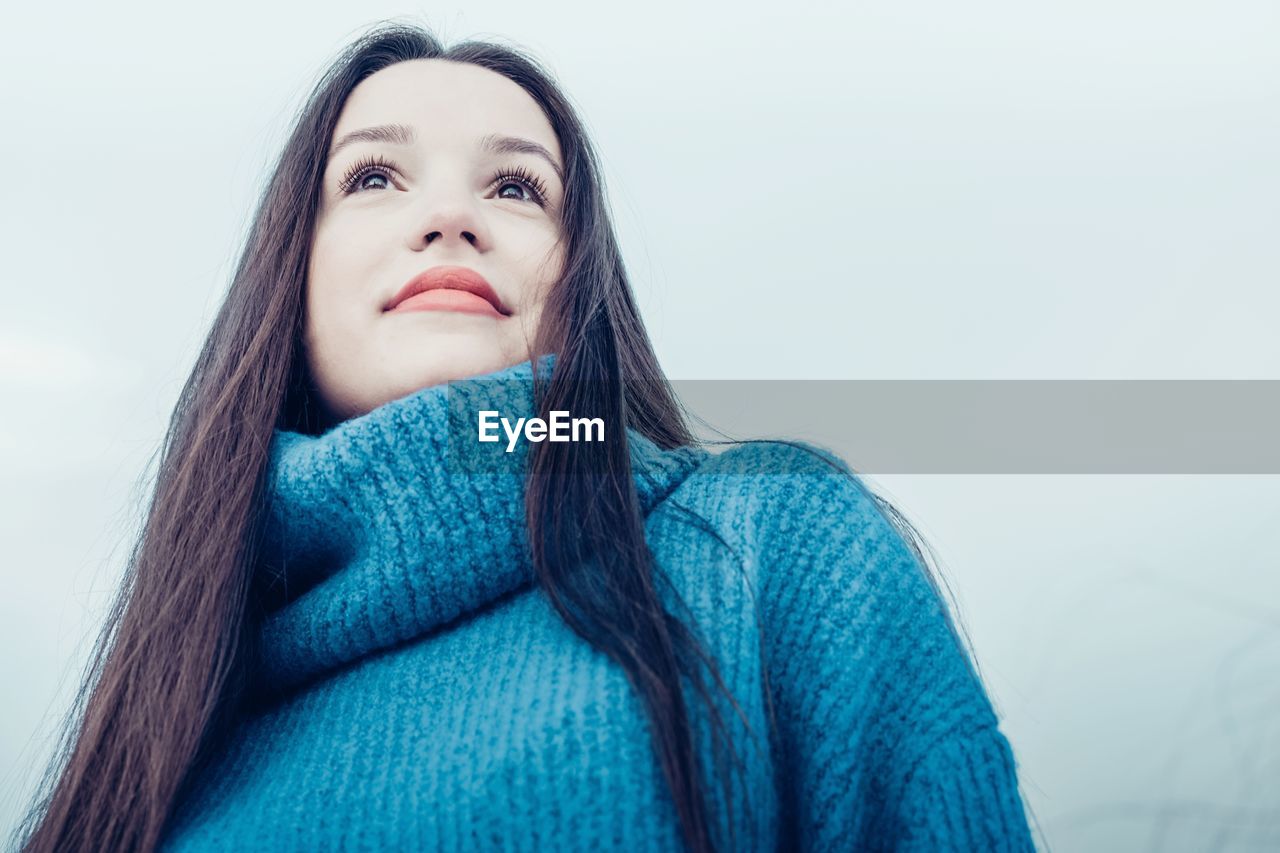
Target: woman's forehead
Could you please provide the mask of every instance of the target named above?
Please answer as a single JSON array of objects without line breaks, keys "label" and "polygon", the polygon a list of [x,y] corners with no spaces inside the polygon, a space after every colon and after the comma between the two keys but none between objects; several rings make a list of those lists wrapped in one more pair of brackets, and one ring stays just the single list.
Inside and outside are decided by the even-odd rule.
[{"label": "woman's forehead", "polygon": [[387,141],[403,144],[441,144],[478,146],[487,135],[523,137],[543,145],[559,158],[558,139],[538,103],[520,85],[498,73],[473,64],[434,59],[400,62],[379,71],[357,84],[347,99],[334,131],[334,148],[346,137],[365,128],[399,126],[408,130]]}]

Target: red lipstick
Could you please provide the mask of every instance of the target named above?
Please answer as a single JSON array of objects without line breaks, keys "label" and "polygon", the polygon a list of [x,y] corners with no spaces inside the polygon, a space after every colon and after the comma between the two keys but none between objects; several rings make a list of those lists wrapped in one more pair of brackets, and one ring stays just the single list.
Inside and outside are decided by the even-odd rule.
[{"label": "red lipstick", "polygon": [[486,279],[471,268],[454,265],[442,265],[428,269],[409,280],[384,307],[384,311],[450,310],[499,317],[510,314]]}]

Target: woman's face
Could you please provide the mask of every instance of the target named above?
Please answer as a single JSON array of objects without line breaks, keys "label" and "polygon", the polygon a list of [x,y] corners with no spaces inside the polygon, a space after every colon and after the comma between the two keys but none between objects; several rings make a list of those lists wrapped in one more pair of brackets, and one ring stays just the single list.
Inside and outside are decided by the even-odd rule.
[{"label": "woman's face", "polygon": [[[479,66],[442,60],[416,60],[397,63],[366,78],[349,94],[331,140],[307,273],[305,351],[313,386],[328,422],[339,422],[430,385],[496,371],[531,358],[529,348],[548,289],[563,269],[559,214],[563,200],[562,155],[556,135],[537,103],[516,82]],[[465,266],[487,280],[506,313],[447,310],[385,310],[404,285],[419,274],[436,266]],[[395,139],[348,138],[349,133],[400,125]]]}]

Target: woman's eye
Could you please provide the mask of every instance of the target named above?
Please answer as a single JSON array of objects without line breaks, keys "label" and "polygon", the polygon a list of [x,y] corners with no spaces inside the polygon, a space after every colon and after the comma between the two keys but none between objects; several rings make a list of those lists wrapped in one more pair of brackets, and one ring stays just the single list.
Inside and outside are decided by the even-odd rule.
[{"label": "woman's eye", "polygon": [[[490,186],[495,187],[495,196],[501,199],[535,203],[544,208],[547,204],[546,185],[537,175],[530,173],[522,167],[516,167],[500,170],[491,179]],[[391,176],[394,172],[394,165],[378,157],[358,161],[339,182],[339,191],[344,195],[356,194],[371,190],[387,190],[393,187]],[[370,179],[380,180],[382,184],[369,184]]]},{"label": "woman's eye", "polygon": [[346,173],[339,182],[339,191],[344,195],[361,191],[367,188],[379,188],[366,185],[366,179],[371,178],[381,178],[385,183],[382,189],[388,188],[390,184],[390,176],[394,170],[394,165],[380,157],[374,157],[364,159],[354,164]]},{"label": "woman's eye", "polygon": [[355,185],[356,189],[364,189],[368,188],[365,182],[370,178],[380,178],[389,185],[389,177],[377,171],[365,174],[359,178]]},{"label": "woman's eye", "polygon": [[[524,185],[516,181],[508,180],[499,185],[498,190],[499,197],[512,198],[518,200],[534,200]],[[503,196],[503,192],[508,188],[514,188],[519,191],[517,195],[511,196]]]},{"label": "woman's eye", "polygon": [[[546,184],[536,175],[519,166],[501,170],[491,179],[496,189],[496,195],[500,198],[531,202],[542,207],[547,206],[548,198]],[[521,192],[516,195],[503,195],[509,187],[514,187]]]}]

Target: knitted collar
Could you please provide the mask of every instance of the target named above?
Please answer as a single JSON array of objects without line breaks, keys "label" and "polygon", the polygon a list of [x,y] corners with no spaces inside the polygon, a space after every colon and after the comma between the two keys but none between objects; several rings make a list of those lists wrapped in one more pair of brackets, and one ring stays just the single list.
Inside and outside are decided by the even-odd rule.
[{"label": "knitted collar", "polygon": [[[473,379],[424,388],[339,424],[318,437],[277,429],[272,436],[257,585],[264,610],[253,686],[271,692],[289,689],[376,651],[415,638],[534,581],[524,517],[524,471],[530,445],[522,438],[509,453],[507,436],[500,427],[496,444],[480,444],[476,439],[478,409],[496,410],[514,426],[517,418],[537,416],[532,393],[533,365],[529,361]],[[642,514],[646,516],[708,456],[707,450],[691,446],[665,450],[634,430],[628,429],[633,475]],[[544,355],[541,370],[550,371],[555,357]]]}]

